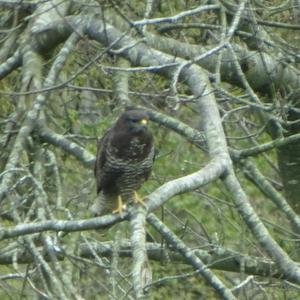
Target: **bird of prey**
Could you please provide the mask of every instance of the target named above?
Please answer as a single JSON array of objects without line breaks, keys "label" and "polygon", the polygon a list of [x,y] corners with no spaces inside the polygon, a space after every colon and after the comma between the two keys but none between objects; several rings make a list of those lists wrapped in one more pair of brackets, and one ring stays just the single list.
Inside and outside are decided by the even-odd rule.
[{"label": "bird of prey", "polygon": [[138,196],[137,191],[141,186],[150,176],[155,154],[155,149],[153,141],[153,137],[148,127],[148,116],[144,111],[135,109],[126,111],[121,115],[112,128],[109,129],[98,142],[96,160],[94,172],[95,172],[97,191],[98,196],[95,203],[92,208],[92,213],[98,216],[113,212],[121,215],[126,204],[132,202],[139,202],[143,203],[142,199]]}]

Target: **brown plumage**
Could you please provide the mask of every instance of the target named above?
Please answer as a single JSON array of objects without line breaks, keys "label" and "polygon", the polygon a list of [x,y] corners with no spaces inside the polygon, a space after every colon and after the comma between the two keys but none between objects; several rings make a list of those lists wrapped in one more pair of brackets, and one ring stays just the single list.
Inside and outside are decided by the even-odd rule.
[{"label": "brown plumage", "polygon": [[122,214],[122,205],[121,201],[127,203],[133,201],[141,201],[137,196],[136,191],[140,188],[144,181],[146,181],[150,175],[155,153],[152,135],[148,128],[148,117],[146,113],[141,110],[130,110],[123,113],[116,122],[112,128],[110,128],[98,142],[95,169],[96,182],[98,198],[92,209],[93,215],[103,215],[114,211]]}]

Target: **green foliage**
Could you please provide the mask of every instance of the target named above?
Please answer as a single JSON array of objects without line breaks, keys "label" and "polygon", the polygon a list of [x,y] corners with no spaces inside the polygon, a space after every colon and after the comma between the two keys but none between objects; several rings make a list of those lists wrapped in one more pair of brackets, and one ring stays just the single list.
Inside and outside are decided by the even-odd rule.
[{"label": "green foliage", "polygon": [[[115,98],[113,81],[114,71],[104,67],[117,67],[116,58],[118,54],[93,41],[89,40],[83,35],[65,64],[57,81],[63,88],[49,91],[44,109],[45,122],[48,127],[91,153],[96,154],[96,142],[114,122],[123,109]],[[200,189],[174,197],[154,213],[192,249],[214,250],[218,246],[247,255],[266,256],[249,231],[220,180]],[[33,133],[24,143],[24,150],[16,166],[26,170],[41,183],[41,187],[46,194],[43,200],[48,213],[55,219],[68,220],[86,219],[91,217],[89,210],[96,196],[93,170],[85,168],[79,161],[58,147],[44,143]],[[117,231],[121,232],[121,239],[127,239],[131,236],[128,223],[124,222],[106,230],[81,232],[59,235],[47,232],[34,236],[34,242],[42,253],[42,237],[53,237],[68,255],[59,263],[63,270],[69,271],[74,285],[85,299],[111,299],[112,279],[110,275],[112,259],[105,257],[79,258],[78,250],[81,243],[114,240]],[[253,99],[240,88],[223,82],[216,86],[216,94],[228,144],[232,149],[241,150],[272,141],[266,123],[251,105]],[[166,182],[199,171],[210,159],[202,150],[191,144],[185,138],[158,124],[152,123],[151,127],[158,152],[151,177],[141,188],[140,194],[145,197]],[[173,81],[166,80],[162,75],[146,72],[130,72],[129,79],[130,98],[132,103],[153,108],[177,119],[194,128],[201,129],[201,121],[194,100],[183,101],[178,104],[168,101],[168,96],[173,96]],[[17,134],[24,123],[24,116],[36,99],[37,94],[27,95],[5,94],[30,89],[31,81],[24,87],[23,78],[25,71],[22,67],[0,81],[1,98],[0,103],[1,173],[13,149]],[[186,264],[167,260],[160,262],[151,261],[155,284],[150,291],[154,299],[218,299],[213,289]],[[288,221],[281,211],[256,187],[245,176],[240,165],[236,164],[235,169],[240,182],[251,203],[275,240],[295,259],[299,258],[298,249]],[[16,172],[8,199],[1,209],[1,226],[5,227],[17,225],[16,212],[22,216],[19,224],[39,221],[40,204],[37,200],[36,187],[31,183],[20,184],[25,174]],[[32,282],[40,284],[37,271],[33,264],[17,264],[0,267],[0,274],[15,274],[15,279],[6,281],[1,277],[0,299],[33,299]],[[238,295],[240,299],[255,299],[255,293],[260,289],[259,297],[266,295],[271,299],[299,299],[299,294],[292,289],[288,282],[267,278],[254,278],[257,282]],[[171,30],[160,35],[171,37],[188,45],[209,45],[219,39],[224,32],[211,29],[188,28],[180,30]],[[145,17],[145,2],[96,1],[103,9],[102,19],[111,8],[116,16],[122,16],[124,20],[139,20]],[[282,188],[276,162],[276,152],[273,150],[250,159],[276,188]],[[175,1],[154,1],[156,6],[150,19],[175,15],[198,6],[200,1]],[[283,7],[276,9],[275,5],[281,5],[281,1],[261,1],[253,12],[259,17],[278,22],[288,22],[292,13]],[[7,14],[5,9],[0,9],[1,45],[20,27],[16,24],[19,20],[19,8]],[[131,258],[119,258],[116,279],[125,292],[131,293]],[[221,15],[212,12],[189,16],[177,21],[177,25],[191,23],[221,25]],[[241,269],[240,275],[223,271],[214,272],[230,287],[239,283],[247,277]],[[47,75],[62,45],[48,52],[46,57],[37,60],[38,67],[43,62],[43,77]],[[298,38],[292,30],[278,29],[271,34],[298,48]],[[81,118],[84,100],[90,100],[88,113],[97,113],[97,121],[86,122]],[[190,92],[183,81],[176,82],[177,96],[188,100]],[[131,28],[130,33],[137,38],[138,42],[147,45],[141,28]],[[25,251],[29,247],[21,238],[13,241],[13,248],[21,247]],[[156,241],[169,246],[156,231],[149,227],[149,231]],[[162,26],[147,25],[144,29],[148,32],[156,34]],[[217,87],[225,88],[233,99],[217,94]],[[27,22],[36,16],[22,11],[22,21]],[[47,155],[47,150],[54,155],[57,175]],[[5,252],[11,241],[1,244],[0,251]],[[55,267],[57,262],[50,261],[50,265],[59,277],[60,273]],[[33,172],[37,163],[42,165],[43,172]],[[84,13],[94,10],[93,4],[86,5]],[[271,105],[273,98],[265,95],[262,99]],[[244,47],[241,37],[234,37],[236,42]],[[20,113],[12,125],[8,126],[16,113]],[[232,16],[228,13],[226,23],[231,24]],[[40,149],[43,154],[38,158],[37,153]],[[36,272],[33,278],[27,273]],[[23,20],[23,15],[28,15],[28,20]],[[11,35],[7,33],[16,25]],[[25,37],[20,36],[16,44]],[[83,96],[84,91],[92,94]],[[263,9],[264,4],[271,9]],[[215,74],[209,74],[213,80]]]}]

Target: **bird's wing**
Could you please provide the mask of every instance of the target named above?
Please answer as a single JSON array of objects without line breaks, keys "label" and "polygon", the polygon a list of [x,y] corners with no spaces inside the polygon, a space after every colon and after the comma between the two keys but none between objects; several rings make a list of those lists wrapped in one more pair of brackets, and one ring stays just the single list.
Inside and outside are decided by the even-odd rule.
[{"label": "bird's wing", "polygon": [[97,145],[97,149],[96,160],[94,168],[94,174],[96,178],[97,188],[97,193],[99,193],[101,191],[102,187],[102,178],[103,172],[102,172],[105,165],[106,159],[106,154],[105,150],[107,146],[111,130],[110,129],[106,131],[102,138],[98,140]]}]

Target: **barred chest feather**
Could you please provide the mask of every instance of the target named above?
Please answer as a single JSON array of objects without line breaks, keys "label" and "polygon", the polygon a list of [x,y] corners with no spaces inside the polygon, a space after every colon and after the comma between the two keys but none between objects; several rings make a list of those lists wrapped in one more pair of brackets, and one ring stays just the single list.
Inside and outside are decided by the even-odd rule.
[{"label": "barred chest feather", "polygon": [[123,172],[135,171],[137,173],[144,173],[145,169],[149,169],[152,167],[155,151],[154,146],[150,147],[150,152],[145,155],[141,159],[141,153],[143,153],[146,146],[145,144],[139,144],[138,140],[132,139],[131,143],[126,151],[123,150],[126,155],[128,151],[128,155],[124,156],[127,158],[119,157],[116,154],[118,150],[113,147],[107,147],[106,152],[106,156],[107,164],[113,169],[118,172],[122,171]]},{"label": "barred chest feather", "polygon": [[[151,170],[155,153],[155,148],[152,146],[149,153],[142,160],[137,158],[132,158],[128,159],[119,158],[114,155],[112,150],[109,146],[106,153],[107,167],[110,169],[106,171],[112,175],[115,174],[118,178],[115,182],[115,189],[119,191],[121,195],[125,198],[129,195],[134,191],[139,189],[142,184],[147,178]],[[144,145],[137,145],[133,142],[130,150],[134,151],[138,151]]]}]

